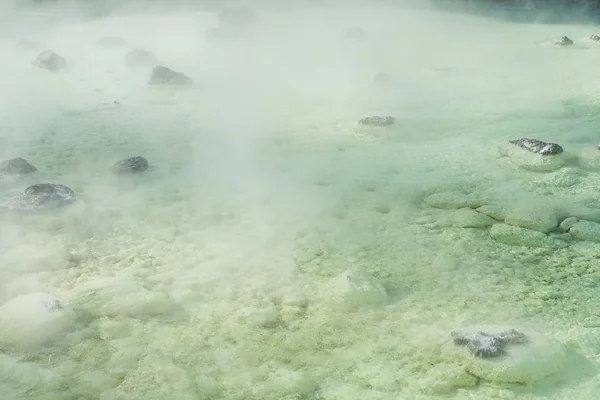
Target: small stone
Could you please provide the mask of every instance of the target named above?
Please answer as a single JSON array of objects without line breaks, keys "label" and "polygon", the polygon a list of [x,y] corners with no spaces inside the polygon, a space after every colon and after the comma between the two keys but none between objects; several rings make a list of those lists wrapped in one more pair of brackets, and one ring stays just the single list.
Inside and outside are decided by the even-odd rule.
[{"label": "small stone", "polygon": [[572,225],[569,230],[570,234],[577,239],[582,240],[596,242],[600,242],[600,224],[595,222],[580,220]]},{"label": "small stone", "polygon": [[565,242],[561,240],[549,237],[543,233],[519,227],[499,223],[493,225],[490,230],[490,236],[494,239],[498,241],[509,245],[530,247],[551,248],[562,248],[568,246]]},{"label": "small stone", "polygon": [[557,229],[557,231],[567,233],[565,232],[569,232],[572,227],[579,221],[578,218],[572,217],[568,217],[570,218],[567,218],[562,221]]},{"label": "small stone", "polygon": [[572,40],[566,36],[562,36],[562,37],[554,42],[556,45],[563,46],[567,46],[572,45],[574,44],[573,40]]},{"label": "small stone", "polygon": [[148,50],[142,49],[134,49],[125,56],[124,60],[125,64],[132,67],[135,66],[150,66],[158,64],[158,59],[154,53]]},{"label": "small stone", "polygon": [[563,148],[559,145],[555,143],[549,143],[534,139],[523,138],[516,140],[509,141],[509,142],[529,151],[536,154],[545,155],[552,155],[559,154],[563,152]]},{"label": "small stone", "polygon": [[30,211],[36,211],[57,208],[71,204],[75,201],[75,193],[69,188],[60,184],[41,183],[30,186],[20,195],[10,200],[4,204],[8,209],[25,212]]},{"label": "small stone", "polygon": [[370,117],[365,117],[359,120],[358,123],[359,125],[374,126],[389,126],[395,123],[396,119],[395,117],[389,116],[368,116]]},{"label": "small stone", "polygon": [[600,42],[600,36],[593,34],[592,34],[589,39],[597,42]]},{"label": "small stone", "polygon": [[58,70],[62,68],[66,65],[66,60],[62,57],[54,52],[50,50],[46,50],[41,53],[38,56],[32,63],[34,65],[40,68],[49,70],[54,71]]},{"label": "small stone", "polygon": [[111,168],[111,170],[116,173],[131,173],[142,172],[148,169],[148,161],[143,157],[137,156],[118,161]]},{"label": "small stone", "polygon": [[445,192],[435,193],[429,196],[424,199],[425,204],[431,207],[443,209],[477,208],[485,205],[485,201],[479,197],[460,192],[454,191],[452,192]]},{"label": "small stone", "polygon": [[495,220],[487,216],[477,212],[470,208],[462,208],[454,212],[453,219],[453,225],[457,227],[464,228],[484,228],[488,227],[492,225],[497,222]]},{"label": "small stone", "polygon": [[32,165],[24,159],[19,157],[17,158],[6,160],[0,163],[0,174],[28,174],[37,171],[36,167]]},{"label": "small stone", "polygon": [[147,84],[154,85],[188,85],[192,83],[192,79],[184,74],[163,66],[155,66],[152,70],[150,77]]},{"label": "small stone", "polygon": [[475,357],[484,358],[490,358],[502,356],[506,354],[506,347],[510,345],[520,345],[528,343],[528,338],[523,334],[513,329],[495,334],[490,334],[483,332],[451,332],[455,346],[465,346]]}]

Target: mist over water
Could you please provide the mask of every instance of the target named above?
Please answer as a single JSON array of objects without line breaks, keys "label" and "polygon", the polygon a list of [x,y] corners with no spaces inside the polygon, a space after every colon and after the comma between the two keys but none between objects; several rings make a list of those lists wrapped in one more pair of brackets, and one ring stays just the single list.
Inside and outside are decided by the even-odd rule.
[{"label": "mist over water", "polygon": [[[598,389],[598,283],[600,279],[600,227],[597,70],[600,45],[589,36],[600,32],[595,26],[512,23],[502,19],[442,10],[432,3],[395,5],[308,2],[291,7],[257,2],[228,26],[220,4],[66,3],[58,2],[2,4],[0,31],[0,161],[21,157],[38,170],[28,173],[0,172],[0,397],[4,400],[260,399],[264,400],[439,399],[594,399]],[[44,183],[65,185],[75,193],[74,203],[46,210],[17,209],[27,187]],[[522,137],[559,144],[565,151],[557,155],[537,155],[508,142]],[[155,64],[185,74],[193,83],[185,85],[148,84]],[[138,156],[148,159],[148,170],[122,174],[113,171],[117,161]],[[55,72],[31,64],[46,49],[67,61]],[[128,66],[126,56],[137,48],[153,52],[156,61]],[[396,122],[388,126],[360,125],[359,119],[370,116],[393,116]],[[554,41],[567,35],[575,44],[557,47]],[[466,329],[466,347],[452,334]]]}]

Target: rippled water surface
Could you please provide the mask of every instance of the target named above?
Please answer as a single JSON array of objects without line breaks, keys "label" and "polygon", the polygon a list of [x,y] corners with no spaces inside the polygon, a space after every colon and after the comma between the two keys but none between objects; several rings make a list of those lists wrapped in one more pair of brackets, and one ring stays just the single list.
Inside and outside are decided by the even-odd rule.
[{"label": "rippled water surface", "polygon": [[[31,175],[1,177],[0,196],[10,198],[35,182],[61,183],[76,192],[77,202],[65,208],[39,213],[0,212],[0,397],[7,400],[128,399],[346,400],[355,399],[593,399],[600,385],[599,330],[600,237],[553,228],[567,216],[600,222],[600,175],[595,171],[599,121],[598,76],[600,45],[588,39],[594,27],[516,24],[427,10],[341,9],[258,12],[258,27],[234,39],[208,41],[205,31],[219,24],[216,13],[184,12],[141,13],[84,22],[49,22],[45,16],[15,16],[12,28],[1,37],[0,159],[22,157],[39,169]],[[490,324],[528,333],[529,344],[509,346],[506,356],[480,360],[452,343],[451,332]],[[540,172],[517,166],[530,155],[498,152],[498,148],[517,138],[533,138],[562,145],[565,165]],[[163,64],[194,79],[192,87],[149,87],[150,67],[127,67],[122,59],[133,48],[149,48]],[[140,174],[116,175],[109,169],[117,160],[137,156],[148,158],[150,169]],[[46,48],[66,58],[67,67],[52,73],[30,64]],[[368,115],[394,115],[396,124],[388,127],[359,127],[356,121]],[[107,36],[121,36],[127,44],[101,47],[96,41]],[[576,44],[562,49],[551,43],[565,34]],[[362,27],[364,39],[344,37],[348,27]],[[393,79],[374,86],[373,77],[383,71]],[[501,210],[492,219],[474,208]]]}]

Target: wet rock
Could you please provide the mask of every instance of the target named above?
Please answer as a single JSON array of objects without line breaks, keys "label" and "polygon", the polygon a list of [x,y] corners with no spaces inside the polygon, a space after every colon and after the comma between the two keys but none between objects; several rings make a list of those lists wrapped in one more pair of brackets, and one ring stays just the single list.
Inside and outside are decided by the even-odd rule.
[{"label": "wet rock", "polygon": [[147,84],[154,85],[188,85],[192,83],[192,79],[186,75],[180,72],[177,72],[169,68],[162,66],[155,66],[152,70],[150,77]]},{"label": "wet rock", "polygon": [[127,42],[124,38],[113,36],[115,37],[104,37],[99,39],[96,43],[99,46],[114,47],[118,47],[127,46]]},{"label": "wet rock", "polygon": [[125,56],[124,61],[126,65],[131,67],[136,66],[150,66],[158,64],[158,59],[154,53],[148,50],[142,49],[134,49]]},{"label": "wet rock", "polygon": [[379,72],[374,76],[373,81],[374,85],[379,86],[386,86],[390,85],[393,81],[393,78],[388,74],[383,72]]},{"label": "wet rock", "polygon": [[52,71],[58,70],[62,68],[66,65],[66,60],[62,57],[56,53],[50,50],[46,50],[41,53],[38,56],[32,63],[34,65],[40,68],[45,69]]},{"label": "wet rock", "polygon": [[370,116],[360,119],[358,122],[359,125],[370,126],[389,126],[395,123],[396,118],[391,116]]},{"label": "wet rock", "polygon": [[593,34],[588,38],[591,40],[598,42],[600,42],[600,36]]},{"label": "wet rock", "polygon": [[595,222],[581,220],[572,224],[568,231],[571,235],[577,239],[582,240],[596,242],[600,242],[600,224]]},{"label": "wet rock", "polygon": [[554,45],[555,44],[559,46],[569,46],[574,44],[573,40],[572,40],[566,36],[563,36],[559,39],[554,41]]},{"label": "wet rock", "polygon": [[75,201],[75,194],[71,189],[63,185],[59,184],[42,183],[30,186],[20,195],[10,200],[3,205],[9,209],[19,211],[34,211],[52,209],[68,205]]},{"label": "wet rock", "polygon": [[568,217],[570,218],[567,218],[562,221],[557,229],[558,232],[564,233],[569,232],[572,227],[579,221],[577,218],[573,217]]},{"label": "wet rock", "polygon": [[513,329],[495,334],[489,334],[481,331],[471,332],[452,332],[451,335],[455,345],[466,347],[475,357],[486,358],[492,358],[502,356],[506,354],[506,347],[510,345],[520,345],[528,343],[528,339],[524,334]]},{"label": "wet rock", "polygon": [[[489,326],[464,329],[452,337],[441,347],[442,358],[447,362],[462,365],[467,372],[480,379],[495,383],[514,384],[532,384],[563,371],[567,363],[567,352],[564,345],[535,331],[521,327],[515,329],[503,326]],[[460,343],[456,343],[457,338]],[[479,351],[479,355],[474,355]]]},{"label": "wet rock", "polygon": [[535,231],[520,227],[497,223],[492,226],[490,230],[490,236],[497,241],[507,244],[517,246],[548,248],[562,248],[567,246],[566,242],[558,239],[550,237],[541,232]]},{"label": "wet rock", "polygon": [[535,139],[522,138],[522,139],[513,140],[509,141],[509,142],[529,151],[536,154],[545,155],[554,155],[559,154],[563,152],[563,148],[559,145],[555,143],[551,143],[545,142]]},{"label": "wet rock", "polygon": [[462,228],[484,228],[488,227],[492,225],[497,222],[495,220],[474,210],[470,208],[463,208],[454,212],[452,220],[454,226]]},{"label": "wet rock", "polygon": [[365,31],[362,28],[358,27],[349,27],[344,29],[344,36],[349,39],[358,40],[362,40],[366,39],[367,35]]},{"label": "wet rock", "polygon": [[498,205],[488,204],[490,205],[484,205],[480,207],[476,208],[476,211],[482,214],[492,218],[498,221],[504,221],[505,218],[509,211],[506,207]]},{"label": "wet rock", "polygon": [[516,226],[544,233],[550,232],[558,226],[558,221],[554,210],[543,207],[536,207],[532,206],[530,207],[523,207],[515,209],[510,212],[505,216],[504,221],[507,224]]},{"label": "wet rock", "polygon": [[144,157],[137,156],[121,160],[115,163],[111,168],[113,172],[121,174],[126,173],[132,173],[141,172],[147,170],[149,165],[148,162]]},{"label": "wet rock", "polygon": [[24,347],[39,346],[57,338],[72,326],[75,318],[74,312],[66,302],[49,294],[36,292],[19,296],[0,306],[0,342],[10,345]]},{"label": "wet rock", "polygon": [[431,207],[443,209],[479,208],[487,203],[476,195],[472,195],[456,191],[451,192],[441,192],[432,194],[424,199],[425,204]]},{"label": "wet rock", "polygon": [[28,174],[37,171],[37,168],[29,163],[24,159],[19,157],[17,158],[11,159],[0,162],[0,175],[5,174]]}]

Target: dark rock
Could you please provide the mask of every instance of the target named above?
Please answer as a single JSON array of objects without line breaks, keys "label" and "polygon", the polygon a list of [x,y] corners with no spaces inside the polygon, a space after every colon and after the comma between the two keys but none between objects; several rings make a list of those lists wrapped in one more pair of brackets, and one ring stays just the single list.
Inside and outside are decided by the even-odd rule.
[{"label": "dark rock", "polygon": [[373,83],[378,86],[385,86],[390,84],[393,82],[393,78],[388,74],[383,72],[380,72],[375,75],[373,79]]},{"label": "dark rock", "polygon": [[127,54],[124,59],[126,65],[133,67],[134,66],[150,66],[158,64],[158,59],[156,55],[152,52],[148,50],[142,49],[134,49]]},{"label": "dark rock", "polygon": [[99,39],[96,43],[96,44],[100,46],[113,47],[117,47],[126,46],[127,42],[123,38],[119,37],[104,37]]},{"label": "dark rock", "polygon": [[150,77],[147,84],[154,85],[188,85],[192,83],[192,79],[186,75],[182,73],[174,71],[169,68],[162,66],[155,66],[152,70]]},{"label": "dark rock", "polygon": [[345,29],[344,30],[344,36],[349,39],[358,40],[362,40],[366,38],[367,36],[366,32],[361,28],[357,27],[350,27]]},{"label": "dark rock", "polygon": [[51,71],[55,71],[60,69],[66,65],[66,60],[54,52],[50,50],[46,50],[41,53],[38,56],[32,63],[34,65],[40,68],[46,69]]},{"label": "dark rock", "polygon": [[592,34],[589,39],[595,41],[600,42],[600,36],[593,34]]},{"label": "dark rock", "polygon": [[492,358],[505,355],[507,346],[512,345],[522,345],[528,343],[529,340],[526,335],[513,329],[497,334],[490,334],[483,332],[452,332],[451,335],[456,346],[466,346],[475,357],[484,358]]},{"label": "dark rock", "polygon": [[388,126],[393,124],[396,120],[396,118],[391,116],[368,116],[370,117],[364,117],[357,122],[361,125],[376,126]]},{"label": "dark rock", "polygon": [[554,43],[557,45],[562,46],[566,46],[573,45],[574,43],[571,39],[566,36],[562,36],[560,39],[555,41]]},{"label": "dark rock", "polygon": [[144,171],[148,169],[148,162],[145,158],[138,156],[118,161],[112,166],[111,170],[116,173],[131,173],[140,172]]},{"label": "dark rock", "polygon": [[33,211],[57,208],[73,203],[75,200],[75,193],[69,188],[60,184],[55,184],[44,183],[31,185],[20,195],[10,200],[6,205],[9,209],[21,211]]},{"label": "dark rock", "polygon": [[563,148],[559,145],[555,143],[544,142],[536,139],[522,138],[520,139],[509,141],[509,142],[529,151],[536,154],[545,155],[554,155],[559,154],[563,152]]},{"label": "dark rock", "polygon": [[0,174],[28,174],[37,171],[36,167],[30,164],[24,159],[19,157],[17,158],[6,160],[0,163]]}]

